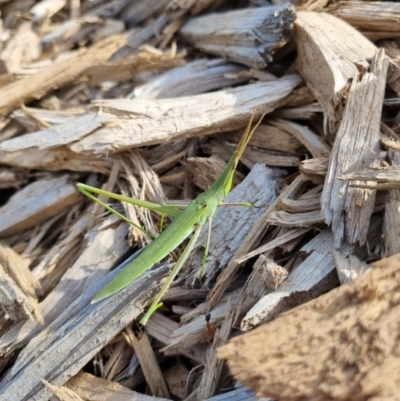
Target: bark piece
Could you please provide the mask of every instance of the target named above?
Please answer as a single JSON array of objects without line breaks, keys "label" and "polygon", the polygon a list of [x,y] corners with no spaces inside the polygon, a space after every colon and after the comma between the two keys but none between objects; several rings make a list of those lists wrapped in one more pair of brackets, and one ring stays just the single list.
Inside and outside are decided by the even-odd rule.
[{"label": "bark piece", "polygon": [[[295,38],[297,46],[298,58],[297,67],[299,72],[304,78],[309,88],[319,103],[329,124],[329,132],[335,133],[342,114],[342,101],[347,92],[349,81],[358,74],[368,71],[369,67],[368,59],[372,58],[376,51],[375,46],[358,31],[340,19],[326,13],[304,12],[297,12],[297,19],[295,23]],[[343,43],[348,44],[343,47]],[[348,40],[351,36],[352,40]]]},{"label": "bark piece", "polygon": [[347,22],[359,30],[370,39],[375,41],[379,39],[388,38],[394,39],[400,37],[400,26],[398,22],[400,17],[400,4],[392,1],[341,1],[328,8],[329,12]]},{"label": "bark piece", "polygon": [[4,237],[10,235],[26,230],[41,223],[74,205],[82,200],[75,186],[69,183],[69,177],[66,175],[56,178],[39,180],[30,184],[10,198],[6,205],[0,208],[0,236]]},{"label": "bark piece", "polygon": [[184,38],[205,52],[221,56],[233,61],[258,69],[263,69],[273,61],[273,56],[277,50],[283,47],[290,39],[293,22],[296,18],[293,6],[286,4],[282,5],[232,11],[193,18],[182,27],[180,31]]},{"label": "bark piece", "polygon": [[[231,371],[238,380],[249,386],[260,395],[269,396],[291,401],[308,399],[319,400],[333,400],[356,399],[362,401],[383,399],[388,400],[397,400],[400,389],[397,373],[400,368],[397,347],[397,339],[399,323],[399,311],[398,298],[400,274],[400,256],[396,255],[390,258],[374,263],[373,268],[349,284],[341,287],[283,315],[277,319],[250,333],[232,340],[229,344],[218,351],[218,356],[227,359]],[[267,342],[273,344],[273,347],[259,347]]]},{"label": "bark piece", "polygon": [[347,183],[336,179],[344,173],[349,173],[362,168],[378,166],[375,155],[371,151],[379,154],[380,119],[385,89],[388,62],[382,49],[373,59],[370,72],[361,77],[356,76],[351,85],[348,99],[340,126],[335,140],[330,158],[329,166],[321,201],[322,208],[327,224],[331,224],[335,237],[335,246],[339,247],[344,237],[351,243],[357,243],[364,244],[367,236],[370,217],[373,211],[375,199],[375,192],[371,190],[350,188]]}]

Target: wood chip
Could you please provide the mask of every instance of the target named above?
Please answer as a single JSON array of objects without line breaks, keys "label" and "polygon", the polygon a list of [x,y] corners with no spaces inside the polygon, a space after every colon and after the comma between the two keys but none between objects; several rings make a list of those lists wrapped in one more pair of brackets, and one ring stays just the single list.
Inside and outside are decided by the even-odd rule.
[{"label": "wood chip", "polygon": [[[321,200],[323,212],[327,223],[331,224],[335,237],[335,246],[339,247],[344,237],[351,243],[359,242],[361,245],[365,243],[368,232],[369,221],[374,207],[375,197],[375,192],[370,190],[348,188],[348,183],[335,179],[343,174],[358,170],[360,165],[364,168],[377,166],[378,162],[373,152],[379,152],[379,139],[380,125],[379,121],[385,88],[388,63],[383,51],[379,51],[372,61],[371,66],[371,72],[365,74],[361,77],[355,77],[350,88],[347,103],[345,107],[342,120],[333,147],[326,180]],[[357,135],[352,135],[356,131]]]},{"label": "wood chip", "polygon": [[[258,69],[263,69],[272,62],[274,53],[290,40],[290,34],[295,16],[293,6],[286,4],[259,8],[239,10],[194,18],[184,25],[180,31],[184,38],[205,52],[221,56],[233,61]],[[214,28],[218,26],[218,31]]]},{"label": "wood chip", "polygon": [[74,205],[82,200],[76,188],[70,182],[68,174],[57,178],[43,179],[30,184],[13,196],[6,205],[0,208],[0,235],[2,237],[14,234],[35,226],[41,223]]},{"label": "wood chip", "polygon": [[[218,356],[227,360],[231,371],[236,378],[262,396],[279,397],[286,400],[299,400],[311,397],[314,400],[339,400],[356,398],[366,400],[372,397],[390,400],[395,400],[400,390],[397,378],[398,360],[394,352],[396,345],[393,334],[398,324],[397,298],[400,257],[397,255],[375,263],[367,273],[360,276],[353,282],[328,293],[288,313],[250,333],[232,340],[229,344],[218,350]],[[274,347],[259,347],[266,342],[273,343]],[[375,357],[371,359],[371,348]]]}]

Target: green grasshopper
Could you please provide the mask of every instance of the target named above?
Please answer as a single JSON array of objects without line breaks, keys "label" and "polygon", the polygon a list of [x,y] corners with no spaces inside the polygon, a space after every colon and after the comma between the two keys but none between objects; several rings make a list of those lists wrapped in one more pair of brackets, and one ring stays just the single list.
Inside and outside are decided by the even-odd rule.
[{"label": "green grasshopper", "polygon": [[[138,228],[143,230],[128,219],[95,197],[92,193],[104,195],[114,199],[131,203],[137,206],[148,208],[156,212],[176,217],[174,221],[149,245],[117,276],[107,285],[94,296],[94,302],[104,299],[118,292],[147,271],[181,244],[188,237],[193,234],[189,242],[179,258],[157,296],[140,322],[142,326],[146,324],[151,316],[162,304],[161,300],[189,256],[198,238],[201,229],[207,221],[211,228],[211,220],[216,211],[218,206],[223,205],[222,201],[231,190],[233,178],[237,165],[252,135],[263,119],[264,114],[252,130],[251,127],[252,123],[255,113],[254,113],[236,150],[233,154],[224,170],[215,182],[209,189],[202,193],[181,212],[172,207],[159,205],[149,202],[137,200],[119,195],[80,183],[76,184],[82,193],[122,219]],[[202,263],[200,277],[201,277],[208,253],[210,238],[210,229],[209,231]],[[241,206],[253,206],[244,202]]]}]

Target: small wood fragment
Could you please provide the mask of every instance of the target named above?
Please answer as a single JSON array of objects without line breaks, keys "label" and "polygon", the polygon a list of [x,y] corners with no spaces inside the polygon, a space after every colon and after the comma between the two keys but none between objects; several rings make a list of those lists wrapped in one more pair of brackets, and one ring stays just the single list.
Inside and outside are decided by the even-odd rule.
[{"label": "small wood fragment", "polygon": [[5,237],[28,229],[43,222],[74,205],[82,200],[75,186],[71,183],[68,174],[57,178],[44,179],[36,181],[28,185],[22,190],[17,192],[14,196],[10,198],[7,204],[0,208],[0,236]]},{"label": "small wood fragment", "polygon": [[150,396],[133,391],[115,382],[111,382],[84,372],[80,372],[66,383],[66,387],[72,390],[81,397],[86,400],[97,401],[106,401],[111,399],[121,401],[167,401],[167,399]]},{"label": "small wood fragment", "polygon": [[399,23],[400,15],[400,4],[393,1],[340,1],[328,8],[329,12],[347,22],[361,31],[365,36],[374,41],[385,38],[390,38],[392,39],[400,37],[400,27]]},{"label": "small wood fragment", "polygon": [[[365,73],[362,78],[357,76],[353,81],[349,91],[348,100],[344,110],[343,117],[332,149],[327,176],[321,200],[322,208],[327,224],[331,224],[335,237],[335,246],[339,247],[344,238],[351,243],[359,242],[361,246],[365,243],[368,232],[369,222],[374,207],[375,195],[374,191],[363,189],[349,188],[347,183],[336,179],[344,173],[348,173],[363,168],[379,166],[379,162],[374,155],[379,152],[380,115],[385,91],[388,62],[384,54],[384,50],[380,50],[372,60],[371,72]],[[357,135],[352,134],[357,131]]]},{"label": "small wood fragment", "polygon": [[72,390],[63,386],[64,387],[60,387],[53,385],[44,379],[41,379],[42,383],[53,392],[53,393],[57,398],[57,400],[64,401],[84,401],[83,399]]},{"label": "small wood fragment", "polygon": [[[298,54],[297,69],[304,78],[308,87],[318,101],[323,110],[329,124],[328,131],[335,133],[342,114],[342,105],[341,100],[346,93],[350,81],[360,72],[365,72],[369,69],[368,59],[372,58],[376,51],[375,46],[358,31],[343,21],[329,14],[302,11],[297,13],[297,19],[295,23],[295,36]],[[341,45],[347,42],[347,46]],[[352,40],[348,41],[349,36]]]},{"label": "small wood fragment", "polygon": [[[331,288],[337,286],[337,281],[331,273],[334,272],[335,266],[331,251],[331,247],[333,243],[333,236],[329,234],[329,230],[325,230],[303,247],[300,252],[307,254],[308,256],[289,276],[283,284],[275,291],[262,298],[246,315],[242,321],[241,328],[244,331],[248,331],[261,324],[271,320],[279,314],[289,309],[294,306],[307,301]],[[354,249],[348,245],[344,245],[341,249],[346,256]]]},{"label": "small wood fragment", "polygon": [[105,61],[113,54],[124,41],[124,37],[115,37],[113,38],[108,38],[102,43],[97,44],[95,47],[89,50],[84,49],[78,52],[73,56],[65,60],[60,61],[38,73],[33,77],[27,77],[12,83],[0,89],[1,98],[0,103],[0,115],[6,115],[20,104],[38,97],[41,97],[49,91],[64,85],[84,73],[87,69]]},{"label": "small wood fragment", "polygon": [[290,40],[290,33],[292,29],[293,22],[296,18],[294,10],[290,4],[279,5],[252,9],[251,8],[207,15],[193,18],[182,27],[180,31],[183,37],[205,52],[221,56],[233,61],[258,69],[263,69],[273,61],[273,55]]},{"label": "small wood fragment", "polygon": [[153,395],[158,397],[171,398],[163,376],[146,332],[140,331],[142,332],[134,333],[130,328],[126,328],[126,338],[133,348],[137,356],[147,382]]},{"label": "small wood fragment", "polygon": [[24,259],[11,248],[0,242],[0,265],[10,277],[18,286],[29,301],[29,305],[31,305],[33,315],[40,324],[43,324],[43,318],[38,303],[38,296],[43,295],[41,287],[35,276],[34,276],[29,268],[29,260]]},{"label": "small wood fragment", "polygon": [[335,250],[334,249],[333,254],[335,260],[336,268],[340,282],[343,284],[347,283],[353,280],[360,274],[366,271],[370,266],[363,262],[354,255],[348,255],[348,257],[344,257],[339,251]]},{"label": "small wood fragment", "polygon": [[219,89],[227,86],[231,86],[248,81],[249,78],[242,75],[240,73],[247,70],[243,67],[227,62],[222,59],[214,59],[212,60],[198,60],[188,63],[181,67],[174,68],[169,71],[155,77],[144,84],[136,87],[127,97],[132,98],[150,99],[173,98],[193,95]]},{"label": "small wood fragment", "polygon": [[216,349],[227,342],[234,323],[235,311],[235,305],[231,303],[228,298],[226,315],[220,329],[215,332],[215,336],[213,342],[213,346],[209,348],[206,358],[205,367],[197,392],[197,398],[199,401],[211,396],[215,395],[222,372],[223,366],[224,366],[223,361],[217,359]]}]

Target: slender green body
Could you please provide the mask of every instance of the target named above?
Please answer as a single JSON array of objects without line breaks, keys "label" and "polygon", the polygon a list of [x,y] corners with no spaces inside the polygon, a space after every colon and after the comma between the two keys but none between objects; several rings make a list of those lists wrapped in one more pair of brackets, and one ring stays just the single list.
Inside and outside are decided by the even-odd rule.
[{"label": "slender green body", "polygon": [[[240,142],[224,170],[215,182],[209,189],[198,196],[184,211],[180,212],[170,207],[157,205],[150,202],[134,200],[83,184],[77,184],[80,191],[91,199],[97,202],[111,212],[145,232],[145,231],[92,195],[94,193],[107,196],[151,209],[160,213],[177,216],[173,222],[133,261],[116,277],[107,285],[95,295],[93,301],[98,301],[117,293],[165,257],[193,233],[192,237],[152,304],[140,322],[145,325],[153,313],[162,305],[161,300],[188,257],[198,238],[202,226],[212,218],[218,206],[231,189],[234,173],[239,160],[251,136],[262,120],[263,116],[251,131],[251,126],[255,111]],[[203,267],[206,259],[209,243],[209,235],[203,260]],[[249,206],[247,203],[242,205]]]},{"label": "slender green body", "polygon": [[193,231],[196,224],[204,225],[208,219],[214,215],[218,205],[226,195],[226,185],[232,178],[231,172],[237,156],[237,152],[235,152],[227,166],[221,175],[209,189],[201,194],[194,200],[189,205],[150,245],[115,278],[111,282],[95,295],[94,301],[99,301],[121,290],[169,254],[174,249],[180,245]]}]

